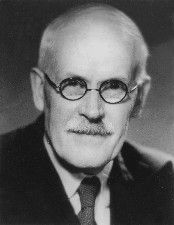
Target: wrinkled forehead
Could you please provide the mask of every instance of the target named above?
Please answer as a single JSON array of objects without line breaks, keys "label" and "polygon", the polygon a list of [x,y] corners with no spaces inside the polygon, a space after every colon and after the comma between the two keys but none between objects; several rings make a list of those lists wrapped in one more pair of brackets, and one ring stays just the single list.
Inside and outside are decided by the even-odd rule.
[{"label": "wrinkled forehead", "polygon": [[118,20],[117,16],[114,11],[114,10],[101,7],[96,7],[70,14],[65,15],[55,20],[44,35],[43,42],[41,48],[45,45],[45,66],[44,70],[51,71],[55,74],[55,72],[59,71],[61,66],[70,61],[74,60],[74,64],[83,64],[82,59],[87,61],[87,62],[91,61],[91,65],[97,63],[106,63],[106,60],[112,60],[114,56],[119,54],[121,58],[124,54],[124,58],[123,62],[126,63],[132,64],[133,57],[132,55],[134,51],[133,49],[134,47],[132,39],[125,32],[122,20]]}]

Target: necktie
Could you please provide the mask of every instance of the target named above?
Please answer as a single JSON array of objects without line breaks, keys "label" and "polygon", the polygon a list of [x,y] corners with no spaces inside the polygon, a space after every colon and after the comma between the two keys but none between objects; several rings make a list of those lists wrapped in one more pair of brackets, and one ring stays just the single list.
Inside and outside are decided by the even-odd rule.
[{"label": "necktie", "polygon": [[98,193],[100,189],[100,182],[98,178],[94,176],[92,177],[87,177],[83,179],[79,188],[78,191],[80,197],[81,205],[81,210],[78,215],[79,221],[80,221],[81,225],[96,225],[96,224],[94,216],[95,200]]}]

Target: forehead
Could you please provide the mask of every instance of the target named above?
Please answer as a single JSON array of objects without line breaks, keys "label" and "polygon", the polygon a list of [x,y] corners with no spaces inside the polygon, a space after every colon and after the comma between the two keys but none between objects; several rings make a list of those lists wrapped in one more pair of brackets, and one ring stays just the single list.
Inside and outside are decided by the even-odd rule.
[{"label": "forehead", "polygon": [[54,62],[56,63],[56,67],[52,70],[56,76],[56,79],[63,79],[73,74],[78,75],[84,77],[88,79],[99,80],[104,80],[109,78],[113,78],[117,76],[122,76],[125,80],[125,78],[129,78],[132,62],[133,56],[133,46],[130,40],[126,40],[125,36],[120,27],[115,25],[114,21],[110,15],[104,13],[99,11],[89,15],[84,15],[80,17],[76,18],[71,22],[67,23],[64,27],[55,32],[54,37]]}]

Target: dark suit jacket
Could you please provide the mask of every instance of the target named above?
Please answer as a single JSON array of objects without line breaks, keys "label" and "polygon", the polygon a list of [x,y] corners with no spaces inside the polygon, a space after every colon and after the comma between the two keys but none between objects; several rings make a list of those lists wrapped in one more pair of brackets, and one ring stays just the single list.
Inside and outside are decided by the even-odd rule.
[{"label": "dark suit jacket", "polygon": [[[39,118],[35,123],[26,127],[2,136],[0,140],[0,224],[13,224],[20,225],[33,224],[37,225],[42,224],[60,224],[64,225],[79,224],[78,220],[68,200],[60,179],[48,157],[42,141],[44,131],[43,126],[43,118]],[[143,149],[125,142],[121,151],[125,164],[129,171],[132,177],[127,179],[123,176],[124,172],[121,168],[116,157],[108,183],[110,188],[111,196],[111,224],[122,225],[170,225],[174,224],[174,176],[172,158],[167,156],[163,153],[155,152],[148,149]]]}]

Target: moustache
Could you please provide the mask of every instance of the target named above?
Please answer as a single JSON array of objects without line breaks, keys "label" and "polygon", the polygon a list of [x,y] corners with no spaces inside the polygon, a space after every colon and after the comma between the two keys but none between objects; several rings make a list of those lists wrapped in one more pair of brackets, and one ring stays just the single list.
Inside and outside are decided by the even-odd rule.
[{"label": "moustache", "polygon": [[86,134],[84,135],[100,136],[104,137],[109,136],[111,136],[113,133],[114,132],[110,129],[106,128],[106,127],[103,123],[99,124],[94,124],[96,125],[92,124],[80,123],[74,127],[69,127],[67,130],[68,133],[73,133],[81,135]]}]

